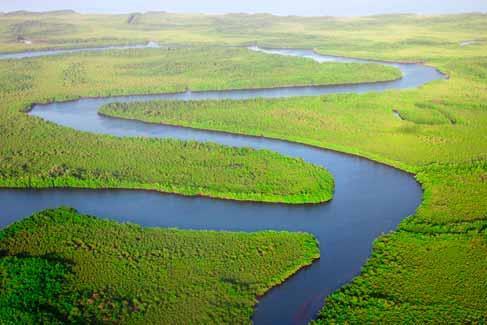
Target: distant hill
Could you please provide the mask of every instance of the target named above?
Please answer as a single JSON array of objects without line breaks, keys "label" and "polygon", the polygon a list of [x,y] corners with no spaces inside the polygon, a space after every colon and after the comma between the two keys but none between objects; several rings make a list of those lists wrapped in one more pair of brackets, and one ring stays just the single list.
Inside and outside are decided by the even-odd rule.
[{"label": "distant hill", "polygon": [[73,14],[77,14],[77,12],[73,10],[58,10],[54,11],[38,12],[22,10],[17,10],[19,11],[15,11],[4,13],[1,14],[8,16],[16,16],[37,15],[60,15]]}]

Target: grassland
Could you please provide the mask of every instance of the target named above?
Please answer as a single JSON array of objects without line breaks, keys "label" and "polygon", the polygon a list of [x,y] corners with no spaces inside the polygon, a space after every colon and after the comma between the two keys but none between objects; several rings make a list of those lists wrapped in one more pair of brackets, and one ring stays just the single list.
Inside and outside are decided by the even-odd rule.
[{"label": "grassland", "polygon": [[[142,15],[94,16],[55,13],[39,15],[21,14],[2,16],[0,23],[0,50],[7,51],[55,47],[138,42],[152,40],[175,45],[244,45],[257,43],[264,46],[314,48],[323,53],[380,59],[426,62],[437,67],[450,76],[450,80],[435,82],[418,90],[392,91],[380,94],[344,95],[278,100],[259,100],[240,102],[187,103],[159,109],[156,114],[138,115],[154,122],[165,122],[196,127],[268,136],[321,146],[368,157],[415,173],[425,191],[424,201],[417,213],[402,223],[397,231],[379,239],[376,243],[373,256],[355,281],[330,297],[318,319],[319,323],[422,322],[486,322],[487,269],[485,263],[487,259],[487,136],[487,46],[484,41],[461,47],[460,42],[473,39],[487,39],[487,16],[480,14],[441,16],[392,15],[357,18],[325,18],[275,17],[268,15],[180,15],[152,13]],[[186,74],[176,86],[162,83],[167,80],[160,75],[129,77],[130,73],[110,75],[114,68],[105,59],[96,64],[83,64],[85,70],[97,68],[97,75],[86,74],[86,85],[64,86],[59,73],[63,60],[95,60],[100,54],[55,59],[50,69],[41,70],[46,78],[32,77],[32,71],[50,65],[43,60],[5,63],[1,72],[11,81],[3,84],[0,127],[7,136],[0,139],[1,157],[17,157],[27,143],[28,151],[21,155],[25,169],[36,164],[39,157],[48,157],[54,161],[73,155],[77,164],[92,157],[86,150],[109,148],[108,141],[115,141],[114,151],[122,150],[125,141],[77,133],[28,118],[18,112],[34,101],[62,100],[84,95],[117,94],[128,92],[155,92],[194,87]],[[31,20],[40,22],[53,31],[39,36],[26,27],[21,35],[34,41],[31,45],[18,42],[12,26]],[[61,136],[81,142],[74,151]],[[136,139],[137,148],[146,147],[142,140]],[[69,25],[69,28],[55,27],[56,23]],[[396,109],[404,120],[393,116]],[[132,51],[134,61],[141,52]],[[227,79],[227,87],[232,88],[232,80]],[[212,88],[220,83],[211,81]]]},{"label": "grassland", "polygon": [[[241,45],[256,44],[278,47],[313,48],[320,48],[329,53],[343,54],[353,52],[362,57],[375,57],[388,56],[394,58],[431,55],[450,56],[458,50],[461,42],[472,40],[481,41],[473,46],[465,46],[461,49],[462,53],[473,53],[487,38],[483,33],[486,29],[485,14],[446,15],[442,16],[390,15],[363,17],[285,17],[262,14],[249,15],[245,14],[212,15],[198,14],[178,14],[159,12],[129,15],[83,15],[70,12],[33,13],[19,12],[0,16],[0,51],[21,51],[33,49],[92,46],[135,43],[155,41],[165,44],[200,45]],[[19,37],[31,40],[32,45],[19,41]],[[368,50],[374,48],[375,53]]]},{"label": "grassland", "polygon": [[10,226],[0,232],[0,244],[2,255],[0,259],[0,323],[24,323],[129,323],[133,324],[152,323],[249,323],[257,296],[265,293],[269,288],[282,282],[299,269],[319,257],[319,250],[316,240],[310,234],[278,232],[242,233],[199,231],[186,231],[156,228],[143,228],[137,225],[117,223],[79,214],[68,208],[41,212]]}]

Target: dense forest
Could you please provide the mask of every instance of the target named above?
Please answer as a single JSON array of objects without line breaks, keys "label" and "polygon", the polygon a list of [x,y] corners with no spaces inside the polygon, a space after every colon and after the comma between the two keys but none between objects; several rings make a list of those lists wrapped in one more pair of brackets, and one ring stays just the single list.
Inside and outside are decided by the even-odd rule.
[{"label": "dense forest", "polygon": [[308,234],[279,232],[241,233],[202,231],[187,231],[156,228],[143,228],[137,225],[117,223],[79,214],[72,209],[63,208],[55,210],[49,210],[36,214],[0,231],[0,243],[2,250],[0,261],[0,319],[2,323],[112,323],[180,323],[182,317],[189,323],[249,323],[257,295],[261,295],[271,287],[277,285],[299,269],[319,257],[319,248],[313,236]]}]

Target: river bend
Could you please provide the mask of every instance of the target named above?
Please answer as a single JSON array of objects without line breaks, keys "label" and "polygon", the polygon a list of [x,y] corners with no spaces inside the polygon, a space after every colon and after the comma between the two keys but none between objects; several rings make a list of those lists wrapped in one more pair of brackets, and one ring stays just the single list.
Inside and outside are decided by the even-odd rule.
[{"label": "river bend", "polygon": [[[299,144],[270,139],[143,123],[101,116],[97,112],[102,105],[115,102],[146,101],[157,99],[185,100],[271,98],[318,95],[350,92],[359,93],[418,87],[428,82],[445,78],[438,70],[419,64],[382,63],[402,69],[403,79],[381,83],[367,83],[352,85],[328,86],[286,87],[269,89],[191,92],[140,96],[125,96],[97,99],[82,99],[70,102],[35,105],[29,114],[68,127],[82,131],[126,137],[172,138],[205,142],[209,141],[229,146],[271,150],[288,156],[297,157],[327,168],[335,178],[335,194],[332,201],[325,204],[300,206],[238,202],[198,197],[190,197],[133,190],[27,189],[0,189],[1,227],[46,208],[53,208],[63,205],[71,206],[84,213],[121,221],[128,221],[147,226],[174,227],[185,229],[202,229],[240,231],[279,230],[311,232],[320,242],[321,258],[310,267],[300,271],[280,286],[273,289],[260,299],[253,318],[254,324],[304,324],[313,319],[322,306],[324,298],[357,275],[369,256],[374,239],[384,233],[395,229],[400,221],[414,213],[422,198],[421,188],[411,175],[387,166],[362,158]],[[351,62],[366,63],[370,61],[321,55],[309,50],[267,49],[253,47],[249,49],[276,55],[286,55],[309,58],[321,62]],[[19,59],[106,49],[86,49],[0,54],[0,59]]]}]

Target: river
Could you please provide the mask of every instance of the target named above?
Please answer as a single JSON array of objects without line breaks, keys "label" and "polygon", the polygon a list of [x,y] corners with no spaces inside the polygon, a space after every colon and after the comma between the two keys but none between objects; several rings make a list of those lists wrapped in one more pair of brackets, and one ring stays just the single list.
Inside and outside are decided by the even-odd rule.
[{"label": "river", "polygon": [[[299,144],[271,139],[151,124],[101,116],[97,112],[102,105],[114,102],[143,101],[159,99],[185,100],[271,98],[318,95],[350,92],[359,93],[418,87],[428,82],[445,78],[437,69],[420,64],[383,63],[400,68],[404,78],[388,82],[332,86],[286,87],[271,89],[188,92],[173,94],[125,96],[95,99],[82,99],[70,102],[34,105],[29,114],[61,125],[82,131],[126,137],[172,138],[205,142],[209,141],[229,146],[271,150],[289,156],[300,158],[328,169],[335,178],[335,192],[333,200],[325,204],[296,206],[280,204],[266,204],[230,201],[197,197],[190,197],[133,190],[97,190],[63,189],[27,190],[0,189],[0,205],[2,212],[1,227],[41,210],[65,205],[73,207],[84,213],[121,221],[128,221],[147,226],[174,227],[185,229],[204,229],[238,231],[280,230],[309,232],[314,234],[320,242],[321,258],[309,267],[300,271],[281,285],[271,290],[258,301],[253,318],[254,324],[305,324],[315,317],[322,306],[325,297],[357,276],[370,254],[373,241],[382,234],[395,229],[401,220],[414,213],[422,199],[422,190],[413,176],[388,166],[358,157]],[[366,63],[371,61],[321,55],[310,50],[268,49],[253,47],[249,49],[273,55],[286,55],[309,58],[319,62],[351,62]],[[43,51],[0,55],[0,59],[17,59],[79,52],[84,49],[67,51]]]}]

